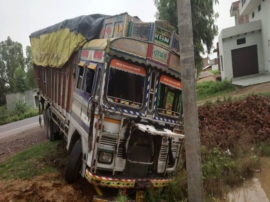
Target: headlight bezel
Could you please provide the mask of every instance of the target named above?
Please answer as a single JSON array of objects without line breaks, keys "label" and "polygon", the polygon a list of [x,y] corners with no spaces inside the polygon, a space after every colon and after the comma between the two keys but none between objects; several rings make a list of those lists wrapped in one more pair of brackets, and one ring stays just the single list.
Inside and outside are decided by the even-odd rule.
[{"label": "headlight bezel", "polygon": [[107,164],[111,164],[113,161],[113,151],[107,150],[99,150],[98,153],[98,163]]}]

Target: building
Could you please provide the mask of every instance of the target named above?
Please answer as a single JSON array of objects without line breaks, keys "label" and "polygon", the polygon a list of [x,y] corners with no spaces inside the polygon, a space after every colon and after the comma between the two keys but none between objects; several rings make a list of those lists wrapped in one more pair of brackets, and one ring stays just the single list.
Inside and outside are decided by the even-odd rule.
[{"label": "building", "polygon": [[270,81],[270,8],[270,0],[240,0],[232,3],[230,14],[235,17],[235,26],[228,28],[222,30],[219,36],[219,55],[221,76],[222,80],[226,79],[235,82],[242,78],[252,77],[256,77],[253,84],[266,81],[264,80]]}]

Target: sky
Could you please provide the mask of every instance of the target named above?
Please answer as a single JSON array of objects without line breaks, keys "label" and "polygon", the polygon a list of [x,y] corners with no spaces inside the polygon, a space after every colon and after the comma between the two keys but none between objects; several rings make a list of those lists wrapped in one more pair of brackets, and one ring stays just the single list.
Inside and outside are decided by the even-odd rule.
[{"label": "sky", "polygon": [[[143,22],[150,22],[154,21],[157,10],[154,4],[154,0],[138,0],[134,1],[128,0],[95,0],[97,1],[89,0],[51,0],[0,0],[0,41],[5,41],[9,35],[13,41],[17,41],[23,45],[23,50],[28,45],[30,45],[29,36],[31,33],[70,18],[79,16],[99,13],[101,14],[114,15],[126,12],[133,16],[138,16]],[[230,11],[231,3],[236,0],[219,0],[219,5],[215,5],[215,10],[219,13],[219,17],[216,22],[220,30],[234,25],[234,19],[230,15]],[[218,41],[216,36],[214,44]]]}]

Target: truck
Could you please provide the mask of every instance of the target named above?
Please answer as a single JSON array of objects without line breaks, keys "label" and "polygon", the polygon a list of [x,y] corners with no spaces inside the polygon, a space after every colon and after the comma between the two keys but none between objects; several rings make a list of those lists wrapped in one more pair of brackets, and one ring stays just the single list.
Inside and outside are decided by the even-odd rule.
[{"label": "truck", "polygon": [[108,187],[125,191],[132,190],[140,191],[149,188],[159,188],[166,187],[171,180],[181,159],[181,150],[183,146],[184,138],[182,131],[182,87],[180,71],[179,38],[172,26],[166,21],[143,22],[137,17],[133,17],[126,13],[113,16],[108,16],[100,14],[86,15],[70,19],[32,33],[30,39],[35,79],[38,87],[38,95],[44,122],[46,136],[52,141],[61,136],[65,141],[65,146],[69,156],[65,174],[66,182],[73,183],[80,177],[84,178],[96,188],[98,195],[102,195],[100,187]]}]

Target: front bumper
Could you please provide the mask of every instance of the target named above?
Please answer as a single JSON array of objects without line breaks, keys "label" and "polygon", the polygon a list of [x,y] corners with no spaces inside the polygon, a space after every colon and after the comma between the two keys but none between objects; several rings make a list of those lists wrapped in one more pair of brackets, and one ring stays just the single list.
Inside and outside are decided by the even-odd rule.
[{"label": "front bumper", "polygon": [[127,189],[136,188],[140,189],[145,188],[151,188],[149,187],[158,188],[168,186],[169,182],[173,179],[165,178],[167,179],[145,179],[117,178],[105,177],[96,175],[92,173],[87,169],[86,168],[85,177],[91,184],[93,184],[99,186],[114,188],[129,188]]}]

